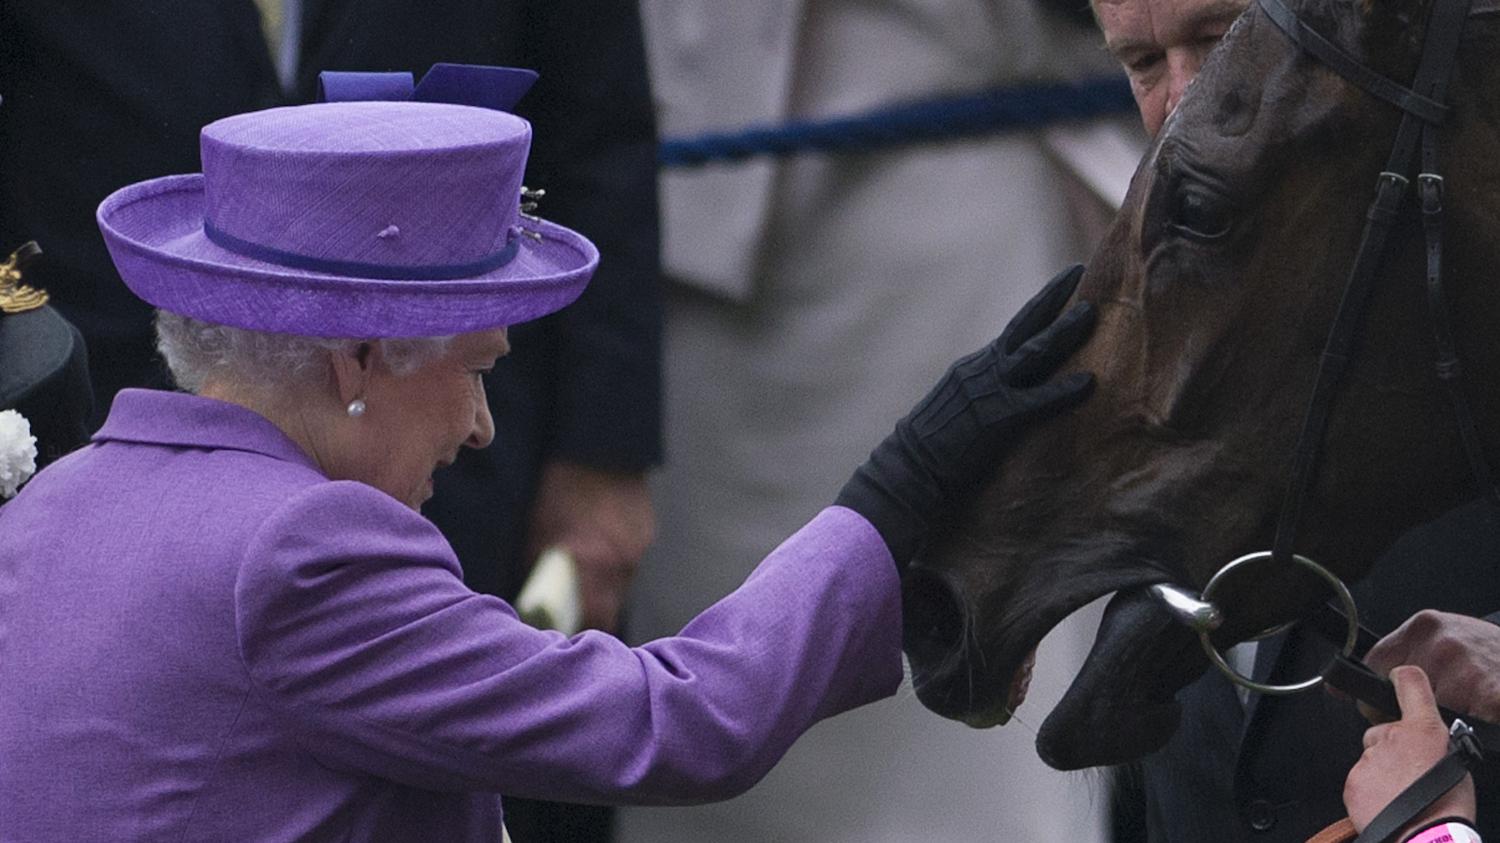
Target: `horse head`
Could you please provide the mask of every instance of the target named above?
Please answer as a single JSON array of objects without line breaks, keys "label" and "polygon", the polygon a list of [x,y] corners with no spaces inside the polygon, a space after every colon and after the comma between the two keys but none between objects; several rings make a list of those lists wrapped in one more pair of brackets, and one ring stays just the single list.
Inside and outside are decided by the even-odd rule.
[{"label": "horse head", "polygon": [[[977,499],[931,540],[905,581],[906,648],[919,698],[934,711],[979,727],[1005,722],[1010,680],[1045,633],[1077,607],[1115,591],[1081,672],[1038,733],[1038,752],[1050,765],[1066,769],[1128,761],[1163,745],[1177,725],[1176,691],[1199,675],[1207,663],[1196,637],[1147,596],[1147,586],[1161,581],[1198,589],[1231,558],[1269,548],[1319,363],[1362,234],[1364,215],[1402,113],[1368,94],[1295,47],[1260,7],[1251,7],[1233,26],[1167,122],[1135,175],[1125,206],[1093,258],[1076,295],[1099,308],[1098,329],[1072,365],[1099,375],[1092,400],[1027,436]],[[1333,402],[1293,549],[1353,581],[1399,533],[1472,496],[1473,485],[1450,405],[1433,371],[1433,342],[1424,291],[1425,257],[1421,224],[1409,198],[1391,236],[1346,374]],[[1445,261],[1448,293],[1486,453],[1500,458],[1500,330],[1500,288],[1491,275],[1500,258],[1500,74],[1491,58],[1500,50],[1500,17],[1475,0],[1455,65],[1441,137],[1442,171],[1448,174]],[[1296,16],[1372,70],[1405,83],[1418,67],[1426,0],[1290,0]],[[1214,640],[1225,646],[1297,615],[1327,596],[1304,570],[1262,565],[1218,594],[1227,618]]]}]

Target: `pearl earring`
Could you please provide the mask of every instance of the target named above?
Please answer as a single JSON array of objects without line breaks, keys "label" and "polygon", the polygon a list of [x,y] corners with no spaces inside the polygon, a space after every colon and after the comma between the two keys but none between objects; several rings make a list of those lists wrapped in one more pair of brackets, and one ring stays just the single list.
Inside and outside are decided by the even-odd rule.
[{"label": "pearl earring", "polygon": [[346,408],[347,415],[352,418],[358,418],[365,414],[367,407],[363,399],[355,399],[348,404]]}]

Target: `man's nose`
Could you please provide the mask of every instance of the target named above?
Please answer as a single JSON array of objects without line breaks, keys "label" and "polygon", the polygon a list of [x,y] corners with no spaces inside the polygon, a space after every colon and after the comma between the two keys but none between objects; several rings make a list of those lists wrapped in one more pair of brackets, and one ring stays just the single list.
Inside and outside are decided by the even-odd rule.
[{"label": "man's nose", "polygon": [[1202,67],[1202,56],[1197,50],[1183,49],[1181,50],[1169,50],[1166,55],[1168,79],[1166,111],[1167,116],[1173,113],[1184,92]]}]

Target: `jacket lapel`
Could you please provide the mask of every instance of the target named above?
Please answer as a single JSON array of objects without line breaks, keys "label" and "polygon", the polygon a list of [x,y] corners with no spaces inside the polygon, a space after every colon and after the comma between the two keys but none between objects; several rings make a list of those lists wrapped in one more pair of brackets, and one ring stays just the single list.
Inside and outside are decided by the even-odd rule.
[{"label": "jacket lapel", "polygon": [[[1264,639],[1259,643],[1251,678],[1256,681],[1263,682],[1270,680],[1275,672],[1288,638],[1294,630],[1288,630]],[[1244,727],[1241,734],[1241,747],[1250,733],[1258,713],[1263,709],[1262,702],[1266,694],[1251,691],[1244,706]]]}]

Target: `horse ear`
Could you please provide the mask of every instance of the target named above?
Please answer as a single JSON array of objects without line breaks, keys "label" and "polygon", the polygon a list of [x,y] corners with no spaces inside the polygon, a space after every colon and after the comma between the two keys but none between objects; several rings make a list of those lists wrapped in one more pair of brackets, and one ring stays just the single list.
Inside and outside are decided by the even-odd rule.
[{"label": "horse ear", "polygon": [[[1355,6],[1363,12],[1364,24],[1363,28],[1366,50],[1373,53],[1389,53],[1394,49],[1396,56],[1405,53],[1409,56],[1421,54],[1423,26],[1434,0],[1356,0]],[[1398,65],[1404,62],[1400,59],[1395,59]]]},{"label": "horse ear", "polygon": [[1411,26],[1422,20],[1429,0],[1358,0],[1357,4],[1367,21],[1374,24],[1401,27]]}]

